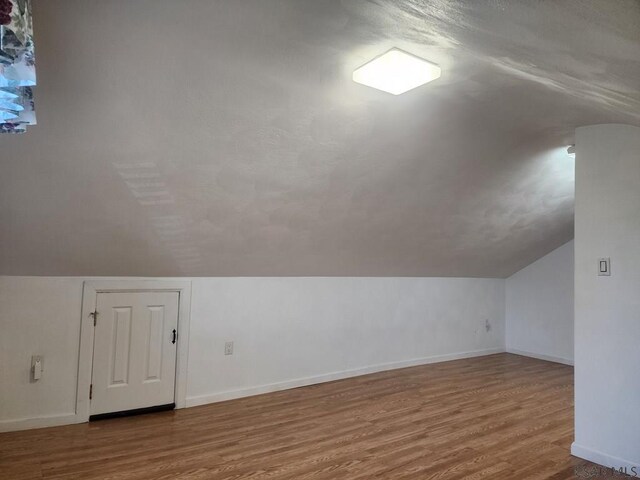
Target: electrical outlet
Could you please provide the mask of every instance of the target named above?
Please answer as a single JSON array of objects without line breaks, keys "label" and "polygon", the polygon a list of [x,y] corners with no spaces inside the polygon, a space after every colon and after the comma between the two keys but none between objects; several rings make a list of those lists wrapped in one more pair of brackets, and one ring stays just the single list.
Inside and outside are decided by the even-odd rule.
[{"label": "electrical outlet", "polygon": [[31,359],[31,381],[33,382],[37,381],[41,379],[44,368],[44,360],[42,356],[38,355],[34,355]]},{"label": "electrical outlet", "polygon": [[225,343],[225,347],[224,354],[227,355],[232,355],[233,353],[234,344],[233,341],[231,341]]}]

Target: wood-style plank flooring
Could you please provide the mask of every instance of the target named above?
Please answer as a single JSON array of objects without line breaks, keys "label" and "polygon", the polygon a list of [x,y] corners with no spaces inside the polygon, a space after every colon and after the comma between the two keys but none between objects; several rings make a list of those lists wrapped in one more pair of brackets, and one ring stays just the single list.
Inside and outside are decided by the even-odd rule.
[{"label": "wood-style plank flooring", "polygon": [[561,479],[578,478],[573,469],[588,464],[568,454],[573,436],[573,369],[567,366],[508,354],[495,355],[389,371],[350,379],[188,409],[68,426],[0,434],[0,479],[119,479],[316,479]]}]

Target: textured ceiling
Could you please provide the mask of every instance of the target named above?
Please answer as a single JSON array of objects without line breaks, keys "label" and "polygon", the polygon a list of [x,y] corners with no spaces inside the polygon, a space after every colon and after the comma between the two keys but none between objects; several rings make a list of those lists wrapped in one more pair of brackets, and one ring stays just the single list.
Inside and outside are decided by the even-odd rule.
[{"label": "textured ceiling", "polygon": [[[0,274],[73,275],[196,275],[507,276],[573,237],[573,161],[564,152],[577,125],[614,122],[640,125],[640,2],[633,0],[470,0],[466,1],[170,0],[35,0],[38,124],[25,135],[0,137]],[[397,97],[351,82],[351,71],[393,45],[437,63],[444,69],[441,79]]]}]

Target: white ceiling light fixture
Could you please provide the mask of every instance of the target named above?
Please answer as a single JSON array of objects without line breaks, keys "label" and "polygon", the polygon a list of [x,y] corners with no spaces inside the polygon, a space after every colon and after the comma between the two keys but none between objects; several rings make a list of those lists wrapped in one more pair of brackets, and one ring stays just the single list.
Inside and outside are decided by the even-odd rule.
[{"label": "white ceiling light fixture", "polygon": [[355,70],[352,77],[355,82],[393,94],[398,95],[439,78],[441,74],[441,68],[437,65],[396,48],[394,48],[372,60]]}]

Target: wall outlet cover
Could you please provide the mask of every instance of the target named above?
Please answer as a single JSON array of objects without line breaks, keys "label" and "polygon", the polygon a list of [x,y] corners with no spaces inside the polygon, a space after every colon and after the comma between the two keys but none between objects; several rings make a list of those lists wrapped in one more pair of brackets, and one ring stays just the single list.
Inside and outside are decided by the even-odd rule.
[{"label": "wall outlet cover", "polygon": [[31,367],[30,371],[31,375],[31,382],[37,381],[41,379],[44,368],[44,358],[40,355],[33,355],[31,358]]}]

